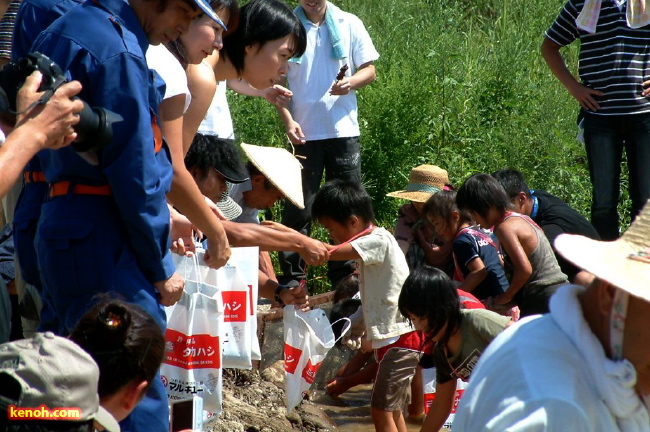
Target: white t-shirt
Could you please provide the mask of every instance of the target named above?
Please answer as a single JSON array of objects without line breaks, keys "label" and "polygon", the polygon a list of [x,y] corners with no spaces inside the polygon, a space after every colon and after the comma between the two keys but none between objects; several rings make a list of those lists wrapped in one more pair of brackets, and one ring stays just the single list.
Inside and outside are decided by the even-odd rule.
[{"label": "white t-shirt", "polygon": [[593,383],[601,377],[591,376],[581,355],[550,314],[524,319],[504,331],[489,346],[480,359],[470,378],[470,382],[460,402],[453,425],[454,432],[472,432],[477,430],[501,432],[506,431],[572,431],[619,431],[616,421],[597,392]]},{"label": "white t-shirt", "polygon": [[301,127],[307,141],[360,136],[357,115],[357,101],[355,91],[343,96],[331,96],[329,92],[341,67],[348,63],[347,77],[354,74],[358,66],[368,62],[377,60],[379,56],[366,29],[360,19],[354,15],[337,9],[335,17],[338,25],[341,42],[347,57],[340,60],[331,57],[332,46],[328,30],[325,24],[318,26],[308,21],[307,29],[307,48],[300,64],[290,62],[287,77],[289,86],[293,94],[290,109],[293,118]]},{"label": "white t-shirt", "polygon": [[413,330],[398,309],[398,300],[403,284],[409,273],[409,269],[404,255],[392,234],[383,228],[376,228],[371,232],[349,243],[362,259],[357,260],[363,313],[368,337],[373,343],[373,348],[379,348],[394,342],[396,337],[409,332]]},{"label": "white t-shirt", "polygon": [[227,85],[226,81],[220,81],[217,86],[216,91],[211,104],[204,118],[199,127],[198,132],[204,134],[215,135],[220,138],[229,139],[234,139],[234,131],[231,114],[229,108],[228,101],[226,95]]},{"label": "white t-shirt", "polygon": [[162,44],[158,45],[150,45],[147,50],[146,57],[147,63],[149,68],[156,71],[162,78],[165,82],[166,86],[165,93],[162,99],[167,99],[182,94],[186,94],[184,112],[187,111],[191,101],[191,95],[188,87],[187,76],[185,71],[179,62],[169,50]]},{"label": "white t-shirt", "polygon": [[236,184],[231,184],[229,191],[229,195],[242,209],[242,213],[238,218],[234,219],[234,222],[243,223],[254,223],[259,224],[259,209],[249,208],[245,203],[243,193],[252,189],[250,178],[249,180]]}]

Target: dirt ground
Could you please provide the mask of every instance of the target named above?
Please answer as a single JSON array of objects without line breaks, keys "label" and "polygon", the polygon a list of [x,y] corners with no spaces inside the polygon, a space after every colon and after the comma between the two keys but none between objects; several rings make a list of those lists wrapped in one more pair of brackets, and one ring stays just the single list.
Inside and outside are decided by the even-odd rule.
[{"label": "dirt ground", "polygon": [[295,431],[314,432],[339,431],[319,407],[308,401],[304,401],[292,413],[288,414],[285,407],[284,381],[284,372],[279,365],[268,368],[260,374],[257,370],[249,370],[225,369],[223,375],[223,410],[221,416],[206,424],[206,430],[214,432],[282,432]]}]

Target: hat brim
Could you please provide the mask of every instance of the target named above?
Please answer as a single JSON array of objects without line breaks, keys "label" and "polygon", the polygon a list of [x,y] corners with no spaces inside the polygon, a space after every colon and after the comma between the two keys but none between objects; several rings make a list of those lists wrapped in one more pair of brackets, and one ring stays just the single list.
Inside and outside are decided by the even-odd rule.
[{"label": "hat brim", "polygon": [[99,405],[98,410],[93,419],[103,427],[106,431],[111,432],[121,432],[119,424],[115,418],[105,409]]},{"label": "hat brim", "polygon": [[284,149],[273,147],[267,147],[257,146],[245,143],[241,143],[241,147],[248,158],[251,162],[266,178],[269,182],[283,194],[285,198],[295,205],[299,209],[304,209],[304,200],[302,186],[301,172],[302,166],[295,156]]},{"label": "hat brim", "polygon": [[413,191],[400,190],[402,191],[397,191],[389,193],[385,196],[409,200],[415,202],[422,203],[426,202],[434,193]]},{"label": "hat brim", "polygon": [[561,234],[554,242],[555,249],[563,256],[574,264],[601,279],[639,298],[650,301],[650,290],[647,285],[650,278],[650,263],[641,262],[628,257],[639,252],[638,247],[622,238],[618,240],[608,242],[594,240],[583,236],[570,234]]},{"label": "hat brim", "polygon": [[210,6],[209,2],[205,0],[194,0],[197,6],[208,16],[223,28],[224,32],[228,30],[226,26],[214,10]]},{"label": "hat brim", "polygon": [[220,200],[216,204],[217,207],[222,214],[226,220],[233,220],[237,218],[242,214],[243,210],[230,196],[226,195]]},{"label": "hat brim", "polygon": [[229,173],[225,173],[221,170],[214,168],[218,173],[222,175],[227,182],[235,184],[239,184],[244,182],[249,179],[249,177],[242,173],[238,173],[234,171],[233,171]]}]

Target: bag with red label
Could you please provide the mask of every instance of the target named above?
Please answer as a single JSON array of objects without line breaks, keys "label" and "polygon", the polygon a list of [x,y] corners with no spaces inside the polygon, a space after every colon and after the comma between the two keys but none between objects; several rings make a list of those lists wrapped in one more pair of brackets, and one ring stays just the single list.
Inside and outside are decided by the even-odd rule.
[{"label": "bag with red label", "polygon": [[214,286],[194,281],[186,281],[184,291],[180,300],[173,308],[167,308],[168,320],[165,335],[165,358],[161,367],[161,375],[169,399],[173,401],[190,399],[195,395],[202,397],[204,408],[217,414],[221,412],[222,392],[222,367],[220,331],[223,309],[220,293]]},{"label": "bag with red label", "polygon": [[[435,398],[436,386],[436,367],[422,369],[422,373],[424,386],[424,408],[425,412],[427,414]],[[444,428],[453,429],[453,422],[458,405],[466,387],[467,383],[460,379],[457,379],[456,391],[451,412],[444,424]]]},{"label": "bag with red label", "polygon": [[223,367],[228,368],[252,369],[252,326],[250,316],[250,289],[244,282],[237,268],[231,265],[227,265],[217,270],[217,286],[221,293],[224,307],[223,320]]},{"label": "bag with red label", "polygon": [[[252,360],[261,360],[261,352],[257,335],[257,310],[258,288],[259,247],[239,247],[231,249],[231,256],[226,266],[216,270],[201,265],[199,269],[200,276],[204,282],[217,287],[222,294],[224,309],[222,330],[223,358],[223,368],[252,369]],[[198,262],[202,262],[205,251],[201,249],[197,249]]]},{"label": "bag with red label", "polygon": [[[285,390],[286,394],[287,411],[291,412],[300,402],[303,398],[303,394],[309,389],[315,378],[317,373],[327,354],[337,341],[334,336],[330,322],[322,309],[316,309],[306,312],[295,309],[293,305],[285,306],[283,313],[284,321],[284,364],[286,380]],[[339,338],[346,334],[350,327],[350,321],[346,318],[341,318],[348,323],[343,329]]]}]

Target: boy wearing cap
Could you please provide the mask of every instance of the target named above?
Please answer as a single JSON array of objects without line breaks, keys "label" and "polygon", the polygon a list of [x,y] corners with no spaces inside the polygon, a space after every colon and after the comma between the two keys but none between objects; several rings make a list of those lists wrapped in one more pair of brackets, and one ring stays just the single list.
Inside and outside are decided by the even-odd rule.
[{"label": "boy wearing cap", "polygon": [[454,424],[454,431],[474,431],[478,427],[488,431],[521,430],[550,431],[565,430],[578,431],[650,431],[650,418],[648,412],[650,397],[650,327],[647,320],[650,315],[650,253],[650,203],[646,205],[634,223],[616,242],[602,242],[578,235],[562,234],[555,240],[555,247],[565,258],[594,275],[595,279],[588,288],[575,285],[564,285],[551,297],[549,314],[523,319],[500,335],[485,351],[461,400]]},{"label": "boy wearing cap", "polygon": [[[31,49],[44,54],[66,71],[69,78],[78,79],[84,88],[80,96],[91,106],[103,107],[121,116],[123,121],[113,124],[111,142],[96,153],[96,164],[90,163],[71,148],[41,152],[39,156],[45,179],[50,185],[48,195],[42,207],[36,235],[36,247],[44,294],[52,299],[52,304],[43,306],[53,310],[62,325],[56,330],[63,333],[71,330],[97,293],[115,291],[127,301],[137,304],[149,313],[164,330],[165,324],[163,305],[172,305],[181,297],[184,281],[175,273],[169,249],[169,215],[166,199],[170,186],[172,171],[168,148],[163,141],[156,115],[161,98],[145,59],[147,46],[171,41],[188,30],[191,20],[205,13],[217,22],[221,22],[206,0],[103,0],[99,2],[89,1],[71,9],[38,35]],[[122,424],[122,430],[167,432],[169,423],[166,393],[160,379],[155,379],[144,399]],[[225,263],[229,251],[224,232],[221,262]]]},{"label": "boy wearing cap", "polygon": [[236,218],[242,213],[242,209],[228,196],[228,187],[226,182],[233,184],[239,184],[248,180],[249,176],[242,162],[233,140],[219,138],[216,136],[197,133],[185,157],[185,165],[197,184],[202,194],[216,204],[225,219],[232,220]]},{"label": "boy wearing cap", "polygon": [[[19,430],[59,431],[63,430],[70,431],[89,432],[95,430],[105,430],[109,432],[120,432],[120,427],[112,415],[101,406],[97,392],[99,377],[99,369],[90,355],[73,342],[48,332],[38,333],[33,337],[0,345],[0,430],[15,428]],[[73,414],[70,418],[52,418],[58,411]]]}]

